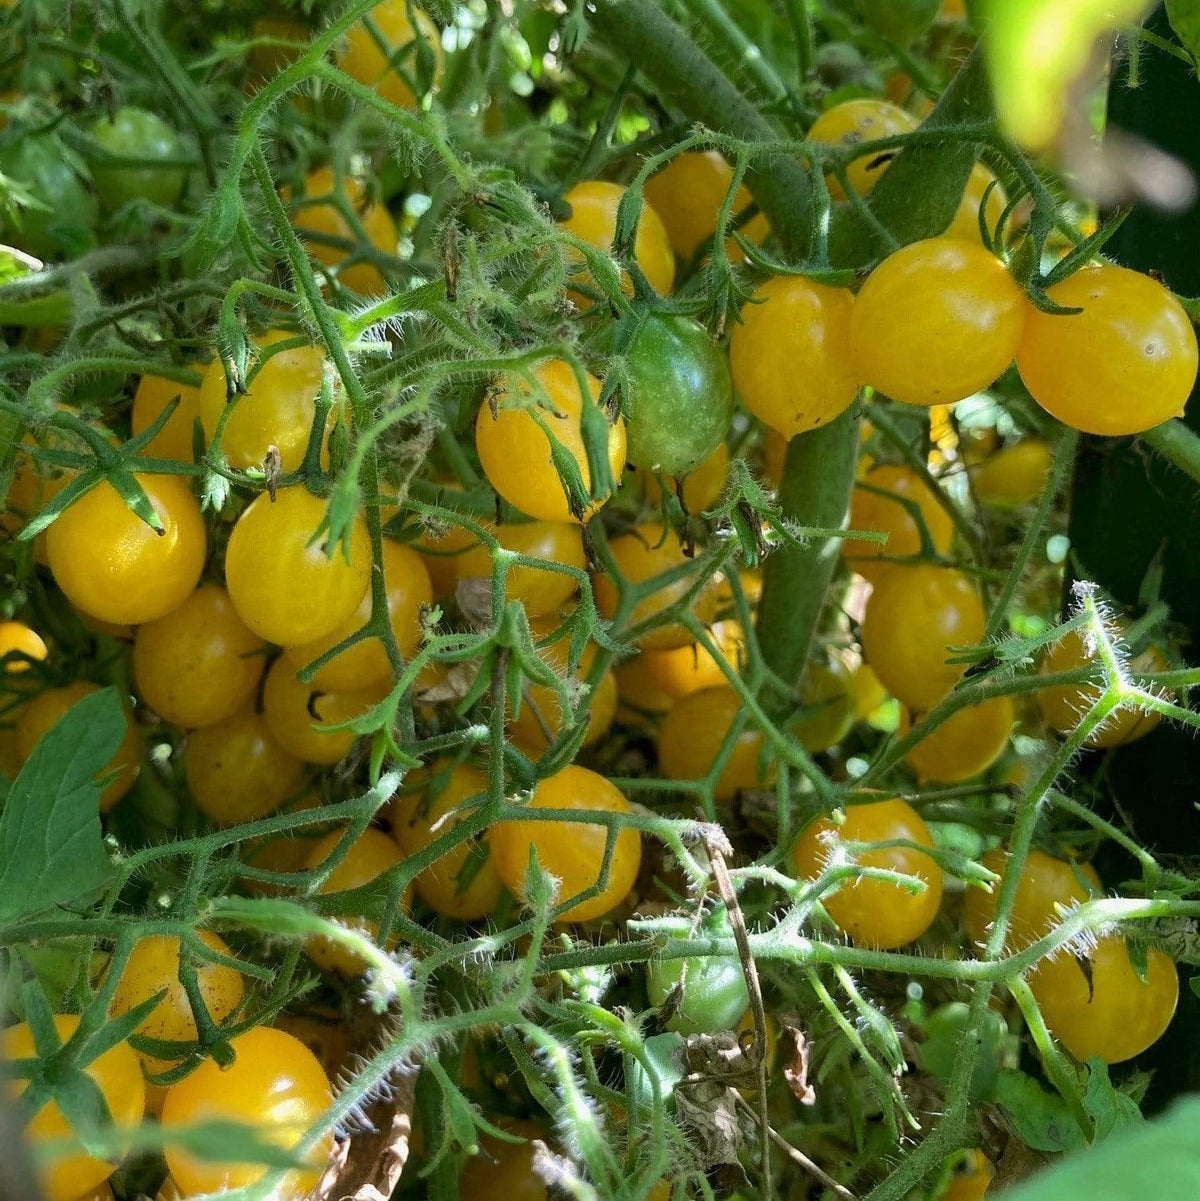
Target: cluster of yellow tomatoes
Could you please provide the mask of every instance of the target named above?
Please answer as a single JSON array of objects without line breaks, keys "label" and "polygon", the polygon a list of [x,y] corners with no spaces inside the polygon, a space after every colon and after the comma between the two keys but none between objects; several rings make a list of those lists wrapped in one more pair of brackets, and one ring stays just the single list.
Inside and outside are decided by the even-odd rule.
[{"label": "cluster of yellow tomatoes", "polygon": [[[395,667],[378,635],[353,640],[373,617],[371,540],[361,514],[331,554],[318,536],[327,503],[296,483],[206,520],[185,475],[137,472],[160,529],[140,519],[107,480],[60,512],[34,548],[45,578],[93,630],[127,643],[135,702],[99,806],[106,813],[132,788],[145,759],[141,730],[153,716],[169,726],[191,801],[215,825],[235,826],[281,809],[318,806],[315,773],[346,764],[357,740],[347,725],[389,694]],[[1048,289],[1070,316],[1040,311],[980,238],[978,213],[994,229],[1007,205],[1001,185],[979,165],[946,232],[889,253],[856,292],[786,275],[761,282],[728,341],[728,370],[743,405],[766,429],[754,465],[777,483],[785,440],[833,421],[868,387],[901,404],[944,407],[991,387],[1014,362],[1033,399],[1069,427],[1105,435],[1138,433],[1180,412],[1197,376],[1196,336],[1180,303],[1153,278],[1106,263],[1090,264]],[[483,525],[505,550],[591,574],[598,611],[634,633],[637,652],[596,677],[594,645],[574,665],[574,681],[587,692],[585,748],[595,748],[614,727],[652,733],[662,780],[694,783],[707,777],[744,705],[728,678],[743,666],[748,633],[732,615],[731,580],[716,577],[688,602],[723,659],[718,663],[672,613],[691,588],[691,548],[661,519],[662,484],[648,464],[626,475],[627,423],[606,417],[609,467],[619,481],[607,547],[620,579],[591,562],[583,531],[609,498],[573,505],[551,456],[550,435],[592,487],[582,428],[601,381],[554,358],[498,383],[474,422],[474,447],[483,477],[517,515]],[[974,578],[947,563],[955,526],[929,479],[906,465],[874,463],[860,471],[848,526],[887,535],[887,544],[847,541],[844,565],[870,584],[854,654],[833,647],[809,666],[789,734],[815,755],[830,750],[891,696],[913,722],[945,700],[964,674],[950,650],[981,642],[987,619]],[[607,832],[588,813],[631,814],[635,807],[602,772],[573,763],[538,780],[527,807],[578,812],[575,822],[508,820],[450,852],[415,880],[415,895],[433,914],[468,923],[488,919],[506,891],[523,899],[531,848],[558,883],[564,923],[600,920],[636,896],[643,840],[622,827],[600,881]],[[119,1127],[156,1114],[167,1129],[165,1201],[253,1183],[262,1167],[199,1160],[170,1144],[169,1127],[218,1117],[277,1127],[292,1144],[332,1103],[326,1067],[287,1029],[259,1027],[234,1036],[231,1068],[208,1061],[166,1089],[143,1081],[173,1061],[113,1046],[86,1066]],[[332,370],[324,350],[283,329],[257,331],[245,391],[235,397],[222,362],[197,363],[198,386],[147,374],[134,392],[129,422],[135,435],[179,403],[144,455],[192,464],[195,426],[230,469],[296,472],[325,449],[332,422],[317,430],[318,394]],[[888,797],[811,821],[791,849],[796,876],[816,881],[839,857],[922,880],[919,894],[870,877],[825,897],[827,915],[854,944],[883,950],[907,945],[927,932],[942,904],[943,878],[929,827],[907,801]],[[1173,1015],[1178,986],[1173,962],[1153,948],[1139,976],[1119,935],[1106,935],[1091,952],[1090,976],[1067,954],[1041,961],[1028,978],[1050,1030],[1075,1057],[1121,1062],[1151,1045]],[[428,614],[492,575],[492,552],[467,527],[445,526],[407,543],[384,536],[378,571],[395,649],[408,661],[433,630]],[[321,887],[331,893],[366,884],[445,833],[488,788],[485,770],[470,761],[436,760],[409,775],[384,824],[365,831]],[[677,270],[709,241],[733,173],[716,152],[685,152],[649,180],[633,255],[651,287],[668,296]],[[355,184],[325,168],[310,173],[292,212],[315,260],[359,294],[381,293],[384,279],[368,257],[345,263],[344,240],[394,251],[396,223]],[[0,765],[12,774],[65,711],[98,685],[85,678],[39,687],[69,667],[28,623],[0,624],[4,682],[17,698],[0,733]],[[907,756],[918,781],[951,784],[980,777],[1004,755],[1018,715],[1009,696],[955,712]],[[174,938],[151,937],[135,946],[113,995],[114,1016],[167,991],[138,1029],[145,1037],[186,1042],[199,1038]],[[1029,946],[1101,887],[1089,866],[1033,851],[1020,876],[1007,949]],[[562,675],[570,664],[561,622],[579,577],[522,563],[506,574],[506,599],[521,601],[546,664]],[[977,497],[1016,506],[1038,496],[1050,459],[1045,442],[1028,438],[971,467]],[[809,133],[812,141],[846,146],[914,129],[916,118],[883,100],[853,100],[826,111]],[[234,1019],[246,985],[219,937],[204,931],[188,954],[212,1022]],[[621,185],[593,179],[569,190],[564,231],[607,254],[613,242]],[[506,736],[535,761],[566,731],[555,690],[528,684]],[[749,724],[726,757],[711,794],[720,803],[773,784],[760,728]],[[3,520],[13,534],[74,478],[42,468],[22,445]],[[338,61],[346,71],[401,106],[414,96],[374,39],[354,30]],[[50,1201],[103,1196],[114,1165],[81,1151],[52,1162],[42,1175]],[[278,839],[246,848],[250,866],[279,873],[319,867],[339,843],[337,830],[311,839]],[[495,1160],[471,1163],[463,1196],[534,1180],[527,1149],[494,1144]],[[731,455],[724,434],[679,484],[687,509],[699,514],[721,495]],[[1080,685],[1042,689],[1037,700],[1046,727],[1069,732],[1097,689]],[[326,972],[354,979],[365,965],[342,945],[313,939],[307,953]],[[1157,718],[1122,712],[1097,732],[1092,745],[1112,747],[1148,732]],[[969,888],[964,917],[971,942],[984,943],[996,898]],[[383,3],[372,14],[385,38],[402,45],[413,37],[405,4]],[[1075,633],[1048,650],[1042,670],[1058,672],[1090,662],[1084,641]],[[277,1195],[300,1196],[312,1185],[331,1144],[323,1140]],[[25,1023],[0,1036],[8,1060],[46,1054]],[[32,1137],[49,1140],[69,1130],[56,1104],[48,1102],[31,1121]],[[867,156],[849,164],[847,183],[866,194],[887,165]],[[753,607],[762,583],[745,571],[736,584]],[[418,696],[445,680],[436,662],[417,682]],[[770,233],[757,214],[740,231],[753,242]],[[60,1041],[77,1034],[78,1018],[58,1016]],[[983,865],[1002,875],[1007,853],[997,847]],[[662,584],[628,606],[626,586]],[[723,1026],[734,1026],[746,1008],[740,993]],[[62,447],[70,438],[56,426],[41,442]]]}]

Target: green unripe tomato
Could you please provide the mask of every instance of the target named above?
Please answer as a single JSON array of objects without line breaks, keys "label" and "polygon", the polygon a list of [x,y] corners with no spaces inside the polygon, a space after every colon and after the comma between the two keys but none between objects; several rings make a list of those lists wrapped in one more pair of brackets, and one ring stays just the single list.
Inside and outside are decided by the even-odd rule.
[{"label": "green unripe tomato", "polygon": [[44,207],[27,207],[5,224],[5,232],[17,247],[39,258],[48,259],[76,252],[91,240],[91,232],[98,215],[97,201],[70,163],[69,156],[57,138],[52,135],[31,136],[25,135],[0,155],[0,172],[14,181]]},{"label": "green unripe tomato", "polygon": [[887,40],[902,45],[908,45],[927,31],[936,17],[942,0],[857,0],[857,7],[863,22]]},{"label": "green unripe tomato", "polygon": [[[919,1060],[922,1068],[945,1083],[949,1080],[960,1043],[966,1028],[969,1007],[963,1002],[951,1002],[938,1007],[928,1017],[924,1026],[925,1039],[919,1046]],[[980,1032],[981,1042],[970,1086],[970,1097],[973,1104],[986,1099],[992,1094],[999,1070],[999,1057],[1006,1030],[1002,1017],[990,1008],[984,1016]]]},{"label": "green unripe tomato", "polygon": [[164,162],[179,158],[184,150],[176,131],[153,113],[129,105],[117,110],[112,121],[103,115],[89,129],[90,137],[109,153],[131,161],[127,164],[110,163],[97,154],[91,162],[92,174],[105,207],[113,211],[139,197],[160,205],[171,205],[178,199],[186,179],[186,171],[178,166],[156,166],[155,162]]},{"label": "green unripe tomato", "polygon": [[749,996],[741,963],[736,957],[711,956],[660,961],[652,960],[647,965],[647,992],[652,1005],[661,1006],[687,966],[682,1004],[667,1024],[667,1029],[682,1034],[715,1033],[734,1030],[749,1005]]},{"label": "green unripe tomato", "polygon": [[683,316],[653,314],[644,319],[627,349],[629,384],[626,409],[627,459],[636,467],[680,478],[709,457],[726,435],[733,413],[733,389],[726,355],[700,323]]}]

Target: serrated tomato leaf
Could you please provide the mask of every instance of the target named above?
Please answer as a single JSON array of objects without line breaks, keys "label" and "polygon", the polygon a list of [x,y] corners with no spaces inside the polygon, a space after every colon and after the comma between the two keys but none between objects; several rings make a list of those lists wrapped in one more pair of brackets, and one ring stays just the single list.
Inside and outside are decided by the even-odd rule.
[{"label": "serrated tomato leaf", "polygon": [[0,926],[91,894],[108,880],[112,868],[103,846],[99,816],[100,777],[104,774],[124,736],[126,718],[115,688],[106,688],[87,696],[71,707],[40,739],[12,785],[0,816]]}]

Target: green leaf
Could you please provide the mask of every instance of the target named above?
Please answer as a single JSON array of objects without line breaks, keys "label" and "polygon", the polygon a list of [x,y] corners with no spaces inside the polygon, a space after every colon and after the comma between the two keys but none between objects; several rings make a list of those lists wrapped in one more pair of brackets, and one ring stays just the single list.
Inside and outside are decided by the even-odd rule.
[{"label": "green leaf", "polygon": [[[951,1002],[936,1009],[927,1019],[924,1030],[925,1041],[920,1044],[918,1052],[920,1066],[944,1083],[949,1081],[967,1023],[968,1006],[961,1002]],[[1003,1019],[991,1009],[985,1014],[980,1033],[981,1043],[971,1081],[970,1094],[973,1103],[988,1098],[995,1087],[998,1072],[997,1063],[1006,1031]]]},{"label": "green leaf", "polygon": [[1004,1111],[1021,1141],[1034,1150],[1057,1153],[1078,1148],[1083,1145],[1083,1135],[1064,1102],[1058,1096],[1045,1092],[1036,1080],[1016,1070],[1002,1070],[998,1075],[991,1095]]},{"label": "green leaf", "polygon": [[1097,1143],[1129,1127],[1142,1125],[1144,1120],[1140,1110],[1134,1100],[1125,1093],[1113,1087],[1109,1077],[1107,1065],[1096,1056],[1088,1060],[1088,1081],[1083,1093],[1084,1110],[1094,1119],[1094,1141]]},{"label": "green leaf", "polygon": [[1137,23],[1152,5],[1145,0],[990,0],[986,12],[988,28],[987,46],[998,116],[1006,132],[1027,148],[1042,149],[1053,143],[1061,128],[1071,86],[1088,67],[1096,39],[1107,31]]},{"label": "green leaf", "polygon": [[115,689],[107,688],[87,696],[71,707],[39,741],[15,780],[0,818],[0,924],[9,923],[92,893],[106,882],[112,869],[102,843],[98,806],[101,789],[95,778],[106,771],[125,734],[126,716]]},{"label": "green leaf", "polygon": [[1194,61],[1200,61],[1200,0],[1166,0],[1165,7],[1169,21],[1173,30]]},{"label": "green leaf", "polygon": [[1080,1198],[1095,1197],[1110,1201],[1145,1201],[1146,1197],[1164,1201],[1187,1201],[1200,1195],[1200,1158],[1195,1153],[1197,1131],[1200,1127],[1200,1101],[1193,1099],[1181,1102],[1157,1120],[1124,1130],[1100,1145],[1071,1156],[1037,1174],[1030,1182],[1004,1193],[1006,1201],[1076,1201]]}]

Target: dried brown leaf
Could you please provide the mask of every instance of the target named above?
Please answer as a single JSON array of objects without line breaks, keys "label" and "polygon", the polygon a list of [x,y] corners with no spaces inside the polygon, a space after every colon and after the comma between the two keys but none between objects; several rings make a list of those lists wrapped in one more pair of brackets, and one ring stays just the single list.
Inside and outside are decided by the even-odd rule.
[{"label": "dried brown leaf", "polygon": [[790,1042],[793,1048],[790,1062],[784,1063],[783,1074],[793,1095],[802,1105],[813,1105],[816,1100],[815,1091],[807,1079],[808,1064],[808,1044],[801,1030],[793,1025],[784,1025],[782,1032],[785,1042]]}]

